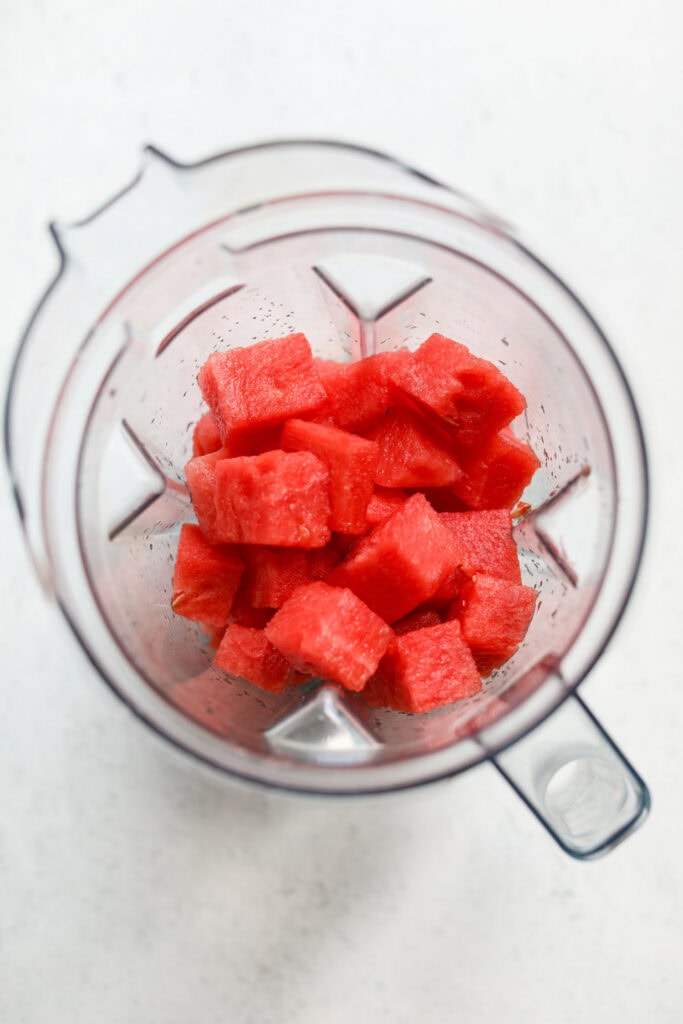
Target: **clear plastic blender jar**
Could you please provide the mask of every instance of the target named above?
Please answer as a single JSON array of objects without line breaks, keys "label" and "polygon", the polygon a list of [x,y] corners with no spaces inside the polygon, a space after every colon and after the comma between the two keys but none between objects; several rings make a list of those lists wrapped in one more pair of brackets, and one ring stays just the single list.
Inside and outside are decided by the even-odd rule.
[{"label": "clear plastic blender jar", "polygon": [[[647,470],[640,424],[627,382],[600,328],[570,290],[512,235],[507,226],[458,193],[403,164],[359,147],[323,142],[285,142],[242,149],[187,167],[149,147],[136,181],[80,225],[52,226],[61,259],[60,271],[34,313],[17,356],[7,404],[6,444],[17,501],[36,569],[101,676],[142,719],[176,746],[233,777],[322,795],[389,791],[453,775],[487,759],[499,769],[567,852],[582,859],[606,852],[643,820],[650,802],[646,786],[574,692],[604,650],[626,605],[640,562],[647,511]],[[525,582],[538,590],[537,610],[525,642],[512,660],[486,680],[481,695],[422,716],[376,711],[324,680],[275,696],[215,670],[198,626],[173,615],[170,605],[173,566],[180,525],[193,517],[182,470],[191,453],[192,427],[203,411],[195,374],[211,351],[303,331],[317,356],[344,361],[403,346],[416,348],[433,330],[455,338],[499,366],[527,398],[527,411],[512,427],[540,456],[542,465],[523,498],[530,508],[515,527]]]}]

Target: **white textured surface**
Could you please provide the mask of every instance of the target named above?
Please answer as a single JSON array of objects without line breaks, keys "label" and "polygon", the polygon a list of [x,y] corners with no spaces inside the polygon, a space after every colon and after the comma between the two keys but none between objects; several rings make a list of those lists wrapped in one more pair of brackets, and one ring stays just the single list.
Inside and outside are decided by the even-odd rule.
[{"label": "white textured surface", "polygon": [[680,1022],[683,1018],[680,960],[683,914],[681,603],[680,381],[683,369],[683,237],[682,6],[676,1],[551,4],[423,0],[413,7],[387,2],[170,2],[97,4],[8,0],[0,6],[0,292],[2,299],[1,372],[6,375],[16,337],[55,263],[43,223],[82,216],[133,175],[141,143],[151,141],[189,159],[253,139],[299,135],[337,136],[381,147],[461,186],[524,228],[525,237],[581,294],[611,335],[636,386],[653,455],[654,508],[643,581],[616,641],[582,692],[650,783],[655,809],[643,829],[603,861],[581,866],[564,857],[488,767],[417,793],[362,802],[320,803],[230,789],[191,771],[162,750],[100,684],[33,580],[6,485],[2,484],[0,779],[0,1021],[4,1024],[165,1024],[403,1022]]}]

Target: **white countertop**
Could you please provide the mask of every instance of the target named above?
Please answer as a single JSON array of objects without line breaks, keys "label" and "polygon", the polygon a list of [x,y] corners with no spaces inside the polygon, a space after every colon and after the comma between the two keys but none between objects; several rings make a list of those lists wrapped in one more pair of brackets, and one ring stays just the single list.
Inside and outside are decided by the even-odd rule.
[{"label": "white countertop", "polygon": [[134,175],[141,144],[151,141],[187,160],[248,141],[289,136],[338,137],[383,148],[468,191],[521,227],[523,236],[582,296],[610,335],[635,386],[653,459],[654,502],[646,563],[631,608],[612,646],[581,692],[650,784],[654,810],[643,828],[606,859],[582,865],[564,856],[489,766],[416,793],[340,803],[288,798],[224,785],[190,769],[163,748],[102,685],[32,577],[6,480],[2,482],[0,786],[0,1021],[4,1024],[290,1024],[404,1022],[672,1024],[683,1021],[683,870],[682,864],[683,690],[679,667],[681,636],[681,406],[683,298],[683,67],[680,56],[683,8],[677,1],[567,4],[425,1],[411,8],[386,1],[135,3],[34,2],[3,4],[0,13],[0,182],[0,286],[3,315],[0,367],[5,380],[17,337],[55,266],[45,222],[83,216]]}]

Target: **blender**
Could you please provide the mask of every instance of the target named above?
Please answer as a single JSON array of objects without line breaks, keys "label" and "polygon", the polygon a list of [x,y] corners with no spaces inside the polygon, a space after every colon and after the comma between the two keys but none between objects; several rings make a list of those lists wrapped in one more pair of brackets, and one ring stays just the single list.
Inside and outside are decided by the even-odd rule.
[{"label": "blender", "polygon": [[[495,765],[566,852],[583,860],[608,851],[642,822],[650,806],[646,785],[575,692],[609,642],[625,607],[640,563],[647,513],[647,466],[640,422],[627,381],[598,323],[560,279],[520,242],[504,222],[455,190],[384,154],[337,142],[293,141],[250,146],[186,166],[149,146],[135,180],[84,222],[51,228],[60,258],[59,271],[31,318],[15,361],[6,409],[6,449],[16,498],[35,568],[101,677],[141,719],[178,748],[229,776],[284,789],[326,795],[391,791],[454,775],[487,759]],[[274,696],[211,667],[211,650],[198,625],[171,613],[172,576],[180,526],[193,518],[183,467],[192,454],[192,430],[203,411],[196,373],[211,352],[301,331],[317,356],[344,362],[403,347],[414,349],[434,331],[454,338],[499,367],[527,398],[527,409],[511,428],[535,450],[542,464],[523,497],[525,511],[514,527],[524,582],[538,591],[537,610],[525,640],[513,658],[485,680],[481,694],[421,716],[378,711],[324,679]]]}]

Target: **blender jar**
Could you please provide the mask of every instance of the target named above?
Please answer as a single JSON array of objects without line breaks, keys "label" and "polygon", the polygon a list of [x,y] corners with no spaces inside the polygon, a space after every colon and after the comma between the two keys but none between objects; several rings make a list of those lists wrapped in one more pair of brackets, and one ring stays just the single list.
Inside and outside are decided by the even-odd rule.
[{"label": "blender jar", "polygon": [[[323,794],[362,793],[397,789],[449,776],[487,759],[497,767],[566,851],[582,859],[606,852],[643,820],[650,802],[646,786],[574,692],[601,655],[624,609],[638,569],[646,522],[647,470],[640,424],[627,383],[598,324],[565,285],[514,237],[505,224],[464,197],[412,168],[369,150],[328,142],[288,142],[248,147],[186,167],[148,146],[141,170],[131,185],[83,223],[52,227],[61,267],[29,323],[15,363],[7,405],[6,445],[17,502],[37,571],[102,677],[143,720],[177,746],[226,773],[278,787]],[[191,454],[193,426],[203,411],[195,375],[210,352],[298,331],[306,334],[316,356],[345,361],[404,346],[414,348],[437,330],[497,364],[527,398],[527,410],[511,427],[533,447],[543,463],[523,498],[528,508],[515,527],[524,581],[538,591],[536,612],[525,641],[513,659],[487,679],[480,695],[423,716],[371,710],[362,700],[321,679],[276,696],[211,668],[211,651],[196,624],[173,615],[170,605],[173,568],[180,526],[193,517],[182,469]]]}]

